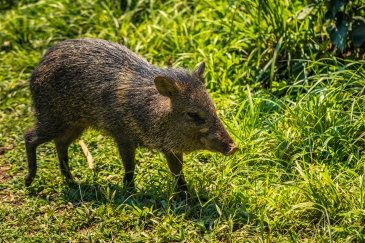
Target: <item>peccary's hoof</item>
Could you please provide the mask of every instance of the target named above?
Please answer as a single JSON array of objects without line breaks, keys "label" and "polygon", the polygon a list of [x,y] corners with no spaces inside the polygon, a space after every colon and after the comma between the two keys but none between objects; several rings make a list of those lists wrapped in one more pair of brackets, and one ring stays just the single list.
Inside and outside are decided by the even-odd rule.
[{"label": "peccary's hoof", "polygon": [[188,197],[188,192],[186,191],[181,191],[179,192],[178,193],[178,198],[177,198],[179,201],[187,203]]},{"label": "peccary's hoof", "polygon": [[25,186],[28,187],[30,186],[34,178],[35,177],[33,177],[29,175],[28,174],[25,178]]},{"label": "peccary's hoof", "polygon": [[133,181],[124,181],[124,189],[129,193],[135,193],[136,191],[135,186]]},{"label": "peccary's hoof", "polygon": [[67,185],[70,187],[74,187],[78,186],[78,185],[74,179],[72,178],[66,178],[65,180]]}]

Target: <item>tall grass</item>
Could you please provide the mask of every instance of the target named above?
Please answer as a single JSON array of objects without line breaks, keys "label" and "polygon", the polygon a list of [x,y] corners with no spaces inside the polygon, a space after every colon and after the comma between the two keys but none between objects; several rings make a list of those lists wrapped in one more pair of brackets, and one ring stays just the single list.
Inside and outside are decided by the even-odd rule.
[{"label": "tall grass", "polygon": [[[233,241],[360,241],[365,241],[364,136],[365,117],[364,94],[365,76],[364,61],[336,58],[323,28],[324,1],[251,1],[136,1],[20,0],[0,6],[0,147],[14,144],[15,148],[0,156],[0,240],[7,241]],[[158,152],[139,149],[137,157],[138,161],[136,178],[137,194],[129,195],[122,188],[121,179],[124,172],[112,141],[99,132],[89,130],[83,137],[95,159],[95,169],[89,170],[77,144],[71,145],[70,152],[72,170],[79,182],[77,187],[68,187],[60,176],[54,145],[48,144],[38,149],[39,172],[33,186],[27,190],[22,183],[26,170],[22,134],[33,122],[27,79],[46,48],[61,40],[81,37],[103,38],[123,44],[155,64],[165,66],[193,67],[203,59],[207,64],[206,80],[224,123],[239,145],[240,152],[229,158],[202,151],[188,155],[184,167],[191,195],[188,207],[173,199],[173,181],[163,157]]]},{"label": "tall grass", "polygon": [[247,84],[258,84],[268,88],[272,82],[281,83],[286,82],[291,84],[291,80],[303,71],[303,62],[297,59],[309,59],[313,61],[320,57],[325,57],[327,43],[323,37],[322,26],[323,2],[310,5],[312,11],[302,14],[303,4],[294,4],[284,1],[202,1],[198,3],[187,1],[177,3],[173,1],[162,2],[156,1],[123,1],[107,0],[99,3],[91,0],[82,2],[74,1],[39,1],[7,11],[0,37],[13,48],[19,45],[23,47],[42,51],[46,47],[59,40],[81,36],[103,38],[122,43],[151,59],[165,65],[181,65],[192,66],[202,59],[206,60],[211,71],[208,75],[210,81],[209,88],[216,90],[231,91]]}]

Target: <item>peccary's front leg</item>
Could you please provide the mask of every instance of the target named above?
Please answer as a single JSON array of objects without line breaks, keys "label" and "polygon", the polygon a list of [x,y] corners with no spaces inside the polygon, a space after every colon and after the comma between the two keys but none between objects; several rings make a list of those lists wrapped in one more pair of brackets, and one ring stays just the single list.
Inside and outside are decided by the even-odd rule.
[{"label": "peccary's front leg", "polygon": [[136,148],[134,144],[133,143],[126,140],[116,140],[117,143],[119,151],[124,167],[125,171],[125,175],[123,179],[124,186],[128,189],[134,189],[134,180],[135,160],[135,152]]},{"label": "peccary's front leg", "polygon": [[173,175],[176,177],[178,190],[180,194],[180,196],[184,199],[186,199],[187,195],[187,186],[183,173],[182,168],[183,158],[183,154],[181,153],[174,153],[168,152],[164,154],[167,160],[169,168]]}]

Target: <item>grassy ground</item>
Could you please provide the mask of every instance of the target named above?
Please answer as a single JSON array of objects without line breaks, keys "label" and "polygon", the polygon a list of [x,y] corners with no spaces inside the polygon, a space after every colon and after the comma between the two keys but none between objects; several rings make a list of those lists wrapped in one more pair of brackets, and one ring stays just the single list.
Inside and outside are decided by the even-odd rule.
[{"label": "grassy ground", "polygon": [[[305,1],[224,1],[168,1],[164,3],[143,0],[133,1],[55,0],[39,0],[2,2],[0,13],[0,146],[10,148],[0,154],[0,241],[182,241],[293,241],[340,241],[365,241],[365,177],[365,122],[365,70],[360,51],[353,52],[346,58],[338,58],[328,42],[323,25],[323,4],[313,5],[309,14]],[[202,151],[187,156],[184,170],[191,195],[188,206],[173,200],[173,182],[163,157],[157,151],[139,150],[136,181],[137,193],[129,196],[122,188],[121,179],[124,172],[111,139],[96,131],[88,131],[83,136],[95,160],[95,168],[90,170],[78,144],[73,144],[70,149],[72,172],[78,178],[79,186],[67,186],[60,175],[54,145],[50,143],[38,149],[39,167],[38,174],[31,188],[25,188],[26,160],[22,133],[33,124],[29,91],[27,87],[30,74],[47,47],[60,40],[78,37],[94,37],[107,39],[124,44],[150,61],[161,66],[181,66],[192,69],[201,59],[207,62],[207,85],[217,104],[221,116],[241,150],[231,158]]]}]

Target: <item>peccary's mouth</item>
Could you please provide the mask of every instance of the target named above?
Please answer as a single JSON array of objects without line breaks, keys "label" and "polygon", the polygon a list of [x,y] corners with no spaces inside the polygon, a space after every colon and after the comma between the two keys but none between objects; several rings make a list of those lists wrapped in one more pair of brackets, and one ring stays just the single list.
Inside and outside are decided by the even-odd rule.
[{"label": "peccary's mouth", "polygon": [[237,153],[238,147],[234,144],[230,144],[224,152],[223,154],[227,156],[233,155],[236,151]]},{"label": "peccary's mouth", "polygon": [[222,144],[221,142],[209,140],[204,138],[201,138],[201,142],[205,145],[205,149],[207,149],[214,152],[219,152],[227,156],[234,154],[238,149],[238,148],[234,143],[224,144],[226,143]]}]

